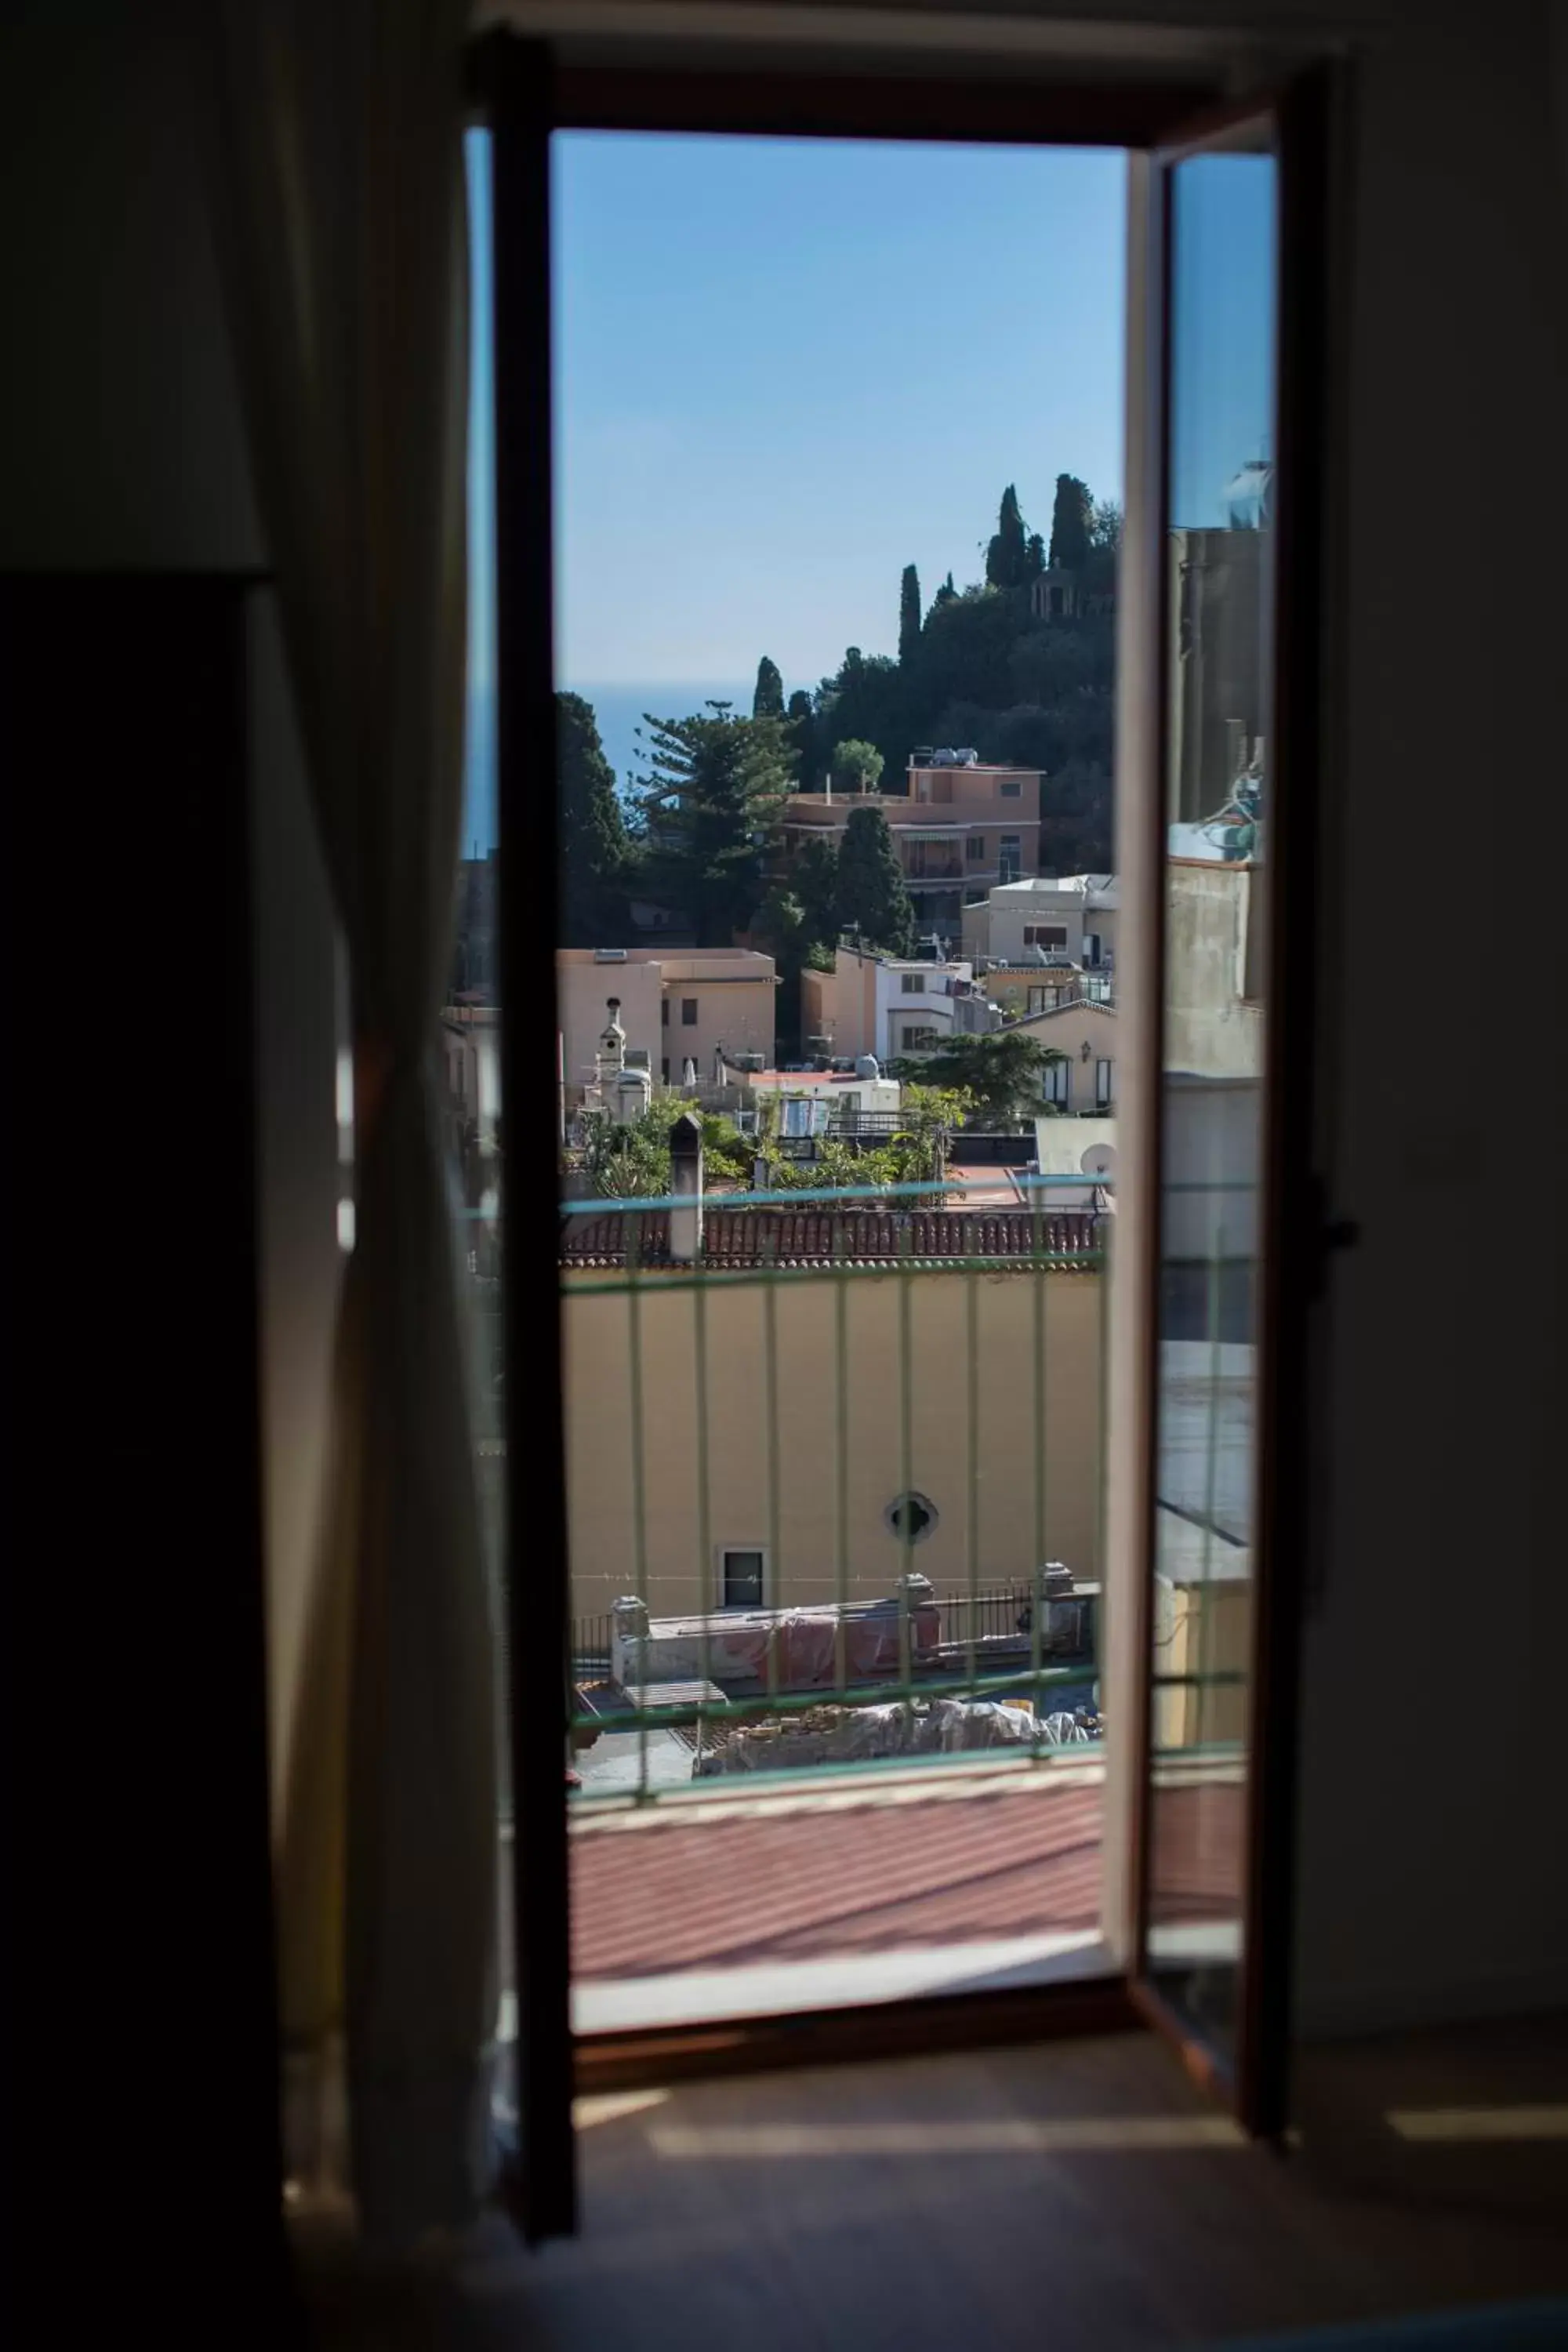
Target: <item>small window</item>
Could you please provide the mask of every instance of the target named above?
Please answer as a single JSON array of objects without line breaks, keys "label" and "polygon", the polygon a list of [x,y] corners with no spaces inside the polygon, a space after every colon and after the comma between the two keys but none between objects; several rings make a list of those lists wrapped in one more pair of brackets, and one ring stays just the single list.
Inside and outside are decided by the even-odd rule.
[{"label": "small window", "polygon": [[911,1491],[900,1496],[889,1505],[884,1516],[887,1526],[901,1545],[911,1546],[926,1539],[938,1524],[939,1514],[928,1496]]},{"label": "small window", "polygon": [[1081,961],[1087,967],[1093,968],[1098,966],[1101,960],[1101,942],[1100,934],[1086,930],[1083,934]]},{"label": "small window", "polygon": [[938,1043],[938,1031],[934,1026],[910,1023],[903,1027],[900,1048],[907,1053],[921,1053],[934,1051]]},{"label": "small window", "polygon": [[669,1024],[669,1000],[665,996],[661,1001],[661,1025],[667,1027]]},{"label": "small window", "polygon": [[1026,946],[1037,946],[1044,950],[1065,950],[1067,943],[1067,929],[1065,925],[1027,925],[1024,927],[1024,942]]},{"label": "small window", "polygon": [[695,999],[683,998],[681,1002],[681,1024],[685,1026],[696,1026],[698,1022],[699,1001]]},{"label": "small window", "polygon": [[984,862],[986,855],[985,838],[982,835],[971,835],[966,841],[966,857],[968,862],[972,864]]},{"label": "small window", "polygon": [[720,1559],[721,1605],[726,1609],[756,1609],[763,1606],[764,1553],[761,1549],[738,1549],[723,1548]]},{"label": "small window", "polygon": [[905,972],[900,977],[900,985],[901,992],[907,994],[924,994],[926,982],[924,974],[921,972]]},{"label": "small window", "polygon": [[1003,780],[999,788],[1000,796],[1008,799],[1020,799],[1022,792],[1021,779]]},{"label": "small window", "polygon": [[1100,1058],[1096,1060],[1096,1101],[1100,1108],[1109,1105],[1113,1097],[1113,1061],[1109,1058]]},{"label": "small window", "polygon": [[1004,835],[1000,837],[999,851],[999,871],[1003,883],[1019,879],[1021,869],[1021,836],[1015,835]]},{"label": "small window", "polygon": [[1043,1100],[1062,1109],[1068,1108],[1070,1102],[1071,1065],[1065,1057],[1047,1065],[1041,1075],[1041,1089]]}]

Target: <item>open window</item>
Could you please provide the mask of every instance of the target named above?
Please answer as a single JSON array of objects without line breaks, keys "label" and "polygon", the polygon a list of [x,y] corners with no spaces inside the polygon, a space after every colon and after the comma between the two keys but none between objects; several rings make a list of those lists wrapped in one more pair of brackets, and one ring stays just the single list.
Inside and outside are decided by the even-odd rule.
[{"label": "open window", "polygon": [[[888,1686],[911,1710],[928,1653],[963,1651],[965,1697],[1001,1705],[976,1661],[1022,1652],[1037,1715],[1050,1676],[1102,1741],[1104,1874],[1116,1883],[1097,2021],[1132,2003],[1190,2050],[1253,2128],[1279,2128],[1294,1626],[1293,1502],[1302,1304],[1303,1144],[1278,1070],[1307,1053],[1296,971],[1309,871],[1296,814],[1310,789],[1315,479],[1309,462],[1321,130],[1310,102],[1290,99],[1182,142],[1182,125],[1214,89],[1199,71],[1170,86],[709,69],[626,70],[500,36],[485,45],[481,79],[493,149],[502,969],[513,1002],[556,1006],[555,817],[538,788],[553,740],[550,138],[572,128],[1103,143],[1130,152],[1131,272],[1118,767],[1123,890],[1114,929],[1117,1007],[1128,1041],[1091,1059],[1094,1107],[1132,1116],[1138,1148],[1063,1160],[1059,1213],[1038,1190],[1024,1213],[1058,1284],[1104,1264],[1104,1198],[1115,1196],[1117,1283],[1105,1394],[1128,1401],[1095,1580],[1132,1630],[1117,1654],[1091,1660],[1088,1705],[1044,1645],[1083,1640],[1086,1597],[1049,1558],[1050,1455],[1016,1394],[981,1409],[989,1357],[967,1306],[920,1330],[907,1268],[894,1269],[863,1392],[889,1406],[889,1444],[905,1456],[875,1505],[892,1610]],[[572,2226],[571,2088],[607,2049],[621,2072],[670,2063],[668,2041],[574,2033],[562,1748],[583,1727],[574,1675],[564,1433],[558,1400],[510,1453],[511,1746],[519,1922],[520,2210],[531,2236]],[[674,1446],[710,1465],[741,1382],[711,1384],[713,1331],[747,1265],[745,1229],[675,1181],[668,1203],[633,1191],[596,1223],[567,1201],[583,1292],[623,1292],[633,1351],[647,1340],[650,1271],[709,1302],[632,1399],[637,1494],[685,1495]],[[978,1452],[1002,1413],[1019,1413],[1021,1580],[963,1593],[963,1632],[942,1622],[929,1564],[973,1534]],[[555,1151],[510,1175],[506,1323],[517,1360],[535,1360],[563,1318],[556,1254],[524,1242],[560,1230]],[[858,998],[870,964],[858,938],[841,945],[840,1036],[866,1024],[848,1053],[815,1029],[811,1084],[861,1098],[790,1139],[805,1150],[879,1138],[874,987]],[[697,1575],[721,1609],[776,1617],[791,1557],[776,1532],[799,1503],[771,1437],[755,1483],[768,1542],[715,1549],[695,1504]],[[713,1761],[713,1629],[655,1628],[645,1592],[624,1595],[642,1701],[657,1641],[687,1661],[679,1701],[704,1766]],[[926,1439],[898,1370],[921,1350],[952,1390],[960,1471],[949,1486],[928,1475],[916,1450]],[[871,1213],[779,1200],[792,1250],[819,1249],[830,1272],[870,1245]],[[1251,1039],[1241,1070],[1205,1040],[1207,929],[1229,910],[1243,949],[1223,967],[1243,983],[1212,1025]],[[778,1430],[777,1331],[816,1312],[773,1276],[784,1243],[774,1239],[758,1305],[759,1392]],[[754,1711],[804,1715],[808,1696],[778,1679],[805,1635],[769,1623],[757,1654]],[[848,1395],[842,1280],[821,1312],[822,1381],[803,1385],[802,1419]],[[817,1646],[843,1696],[851,1640],[871,1657],[879,1627],[841,1589]],[[735,1051],[712,1081],[771,1079],[740,1131],[758,1146],[787,1126],[762,1050]],[[930,824],[904,873],[961,879],[981,836]],[[828,1558],[851,1482],[826,1419],[814,1489]],[[682,2052],[760,2049],[782,2026],[745,2017],[717,2032],[681,2020]],[[502,1034],[506,1099],[535,1102],[537,1039],[516,1020]],[[1038,1981],[1011,2030],[1056,2031],[1074,1987]],[[965,750],[910,746],[951,797],[975,790]],[[1042,1282],[1016,1335],[1038,1391],[1049,1293]],[[791,829],[793,878],[838,821],[825,800]],[[1040,1069],[1042,1108],[1069,1110],[1078,1045]],[[898,1050],[929,1054],[948,1043],[925,1016],[887,1015]],[[700,1283],[691,1234],[728,1248],[726,1304]],[[1024,878],[1025,834],[997,832],[998,884]],[[1042,628],[1076,626],[1079,587],[1037,600]],[[643,1510],[637,1570],[669,1528]],[[623,1087],[637,1066],[613,1044],[607,1078]],[[723,977],[726,1022],[745,974]],[[689,1420],[692,1382],[712,1410]]]}]

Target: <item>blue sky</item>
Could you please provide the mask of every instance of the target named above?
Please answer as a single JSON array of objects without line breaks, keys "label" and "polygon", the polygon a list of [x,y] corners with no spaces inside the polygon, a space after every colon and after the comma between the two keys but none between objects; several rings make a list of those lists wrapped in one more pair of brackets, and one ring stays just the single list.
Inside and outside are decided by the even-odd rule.
[{"label": "blue sky", "polygon": [[[1002,487],[1015,480],[1029,524],[1047,531],[1056,473],[1079,473],[1100,497],[1121,497],[1125,161],[1113,152],[574,133],[552,142],[558,680],[587,694],[614,684],[626,710],[662,686],[742,686],[765,650],[782,666],[787,688],[816,685],[853,642],[868,653],[895,650],[900,572],[913,560],[927,604],[949,567],[961,585],[978,576]],[[1222,486],[1257,447],[1268,391],[1259,307],[1268,281],[1271,166],[1263,159],[1222,156],[1181,167],[1175,268],[1192,362],[1176,358],[1176,520],[1219,521]],[[466,838],[489,841],[494,820],[489,702],[494,672],[488,143],[469,138],[475,331],[470,452],[472,733]],[[605,732],[613,762],[624,772],[629,749]]]},{"label": "blue sky", "polygon": [[895,650],[899,573],[915,561],[927,601],[950,566],[960,583],[976,577],[1002,487],[1015,479],[1027,519],[1047,530],[1055,474],[1072,470],[1104,497],[1121,492],[1124,161],[1110,152],[574,133],[553,142],[558,557],[557,660],[563,684],[748,677],[769,651],[793,684],[815,684],[853,642],[868,652]]}]

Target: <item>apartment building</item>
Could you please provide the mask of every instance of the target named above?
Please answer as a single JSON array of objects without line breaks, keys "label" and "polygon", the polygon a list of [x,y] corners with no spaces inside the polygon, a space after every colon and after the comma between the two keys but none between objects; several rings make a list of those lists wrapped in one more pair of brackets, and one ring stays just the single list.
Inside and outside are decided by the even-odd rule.
[{"label": "apartment building", "polygon": [[963,951],[966,956],[1004,965],[1038,964],[1042,960],[1099,971],[1115,965],[1120,896],[1116,876],[1081,874],[1057,877],[1023,877],[1003,882],[963,910]]},{"label": "apartment building", "polygon": [[920,929],[958,939],[966,906],[982,901],[992,887],[1033,873],[1037,866],[1041,772],[979,761],[973,750],[922,749],[910,757],[904,793],[844,796],[829,793],[795,794],[786,802],[784,824],[786,863],[814,834],[841,838],[850,811],[868,798],[881,809],[893,835]]},{"label": "apartment building", "polygon": [[839,945],[833,972],[802,971],[803,1034],[826,1040],[828,1052],[839,1058],[873,1055],[881,1063],[900,1055],[931,1051],[953,1034],[971,1033],[995,1025],[968,961],[944,961],[893,957],[874,950]]},{"label": "apartment building", "polygon": [[776,973],[773,957],[757,951],[731,949],[637,949],[561,950],[556,960],[562,1082],[569,1092],[594,1076],[595,1049],[610,997],[616,997],[628,1061],[647,1067],[655,1077],[678,1086],[689,1061],[702,1080],[713,1077],[720,1059],[761,1054],[764,1066],[774,1060]]}]

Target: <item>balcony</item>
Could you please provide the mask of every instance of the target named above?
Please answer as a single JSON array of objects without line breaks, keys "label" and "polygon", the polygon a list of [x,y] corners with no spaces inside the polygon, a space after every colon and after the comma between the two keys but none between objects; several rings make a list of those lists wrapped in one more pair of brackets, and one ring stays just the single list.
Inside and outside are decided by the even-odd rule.
[{"label": "balcony", "polygon": [[586,2031],[952,1987],[996,1966],[1045,1976],[1093,1965],[1098,1942],[1100,1762],[1098,1680],[1103,1219],[1050,1208],[1044,1187],[1028,1205],[965,1210],[928,1184],[873,1201],[826,1191],[707,1208],[700,1240],[689,1210],[604,1202],[568,1204],[562,1241],[574,1634],[574,1789],[570,1808],[577,2024]]}]

